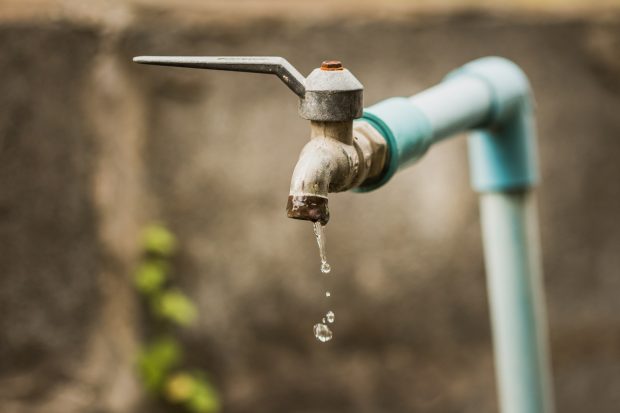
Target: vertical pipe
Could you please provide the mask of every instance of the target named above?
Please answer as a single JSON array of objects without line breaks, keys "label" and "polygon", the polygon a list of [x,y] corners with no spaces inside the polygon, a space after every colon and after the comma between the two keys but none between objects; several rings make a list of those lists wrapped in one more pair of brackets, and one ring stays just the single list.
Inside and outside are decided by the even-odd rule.
[{"label": "vertical pipe", "polygon": [[554,411],[547,345],[546,322],[538,229],[534,194],[527,190],[482,193],[480,200],[485,257],[495,352],[495,362],[501,411],[505,413],[550,413]]}]

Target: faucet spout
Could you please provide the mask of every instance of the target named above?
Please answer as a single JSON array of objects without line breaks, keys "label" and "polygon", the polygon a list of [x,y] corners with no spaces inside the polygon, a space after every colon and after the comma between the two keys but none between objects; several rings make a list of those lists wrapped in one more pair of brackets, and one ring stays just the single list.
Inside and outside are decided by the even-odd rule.
[{"label": "faucet spout", "polygon": [[385,139],[365,122],[357,122],[354,128],[353,121],[337,122],[312,122],[311,124],[311,139],[302,150],[298,161],[293,173],[287,205],[287,216],[291,218],[319,222],[324,225],[329,221],[328,193],[345,191],[359,186],[379,176],[383,169],[387,152]]},{"label": "faucet spout", "polygon": [[356,154],[352,145],[347,145],[328,137],[314,137],[303,149],[293,173],[287,207],[287,215],[291,218],[314,221],[318,221],[324,225],[329,221],[328,193],[343,190],[348,186],[355,172]]}]

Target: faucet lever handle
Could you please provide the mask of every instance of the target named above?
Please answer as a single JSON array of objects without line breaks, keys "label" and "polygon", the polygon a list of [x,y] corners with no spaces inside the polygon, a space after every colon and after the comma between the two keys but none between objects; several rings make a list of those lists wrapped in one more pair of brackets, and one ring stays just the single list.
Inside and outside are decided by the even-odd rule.
[{"label": "faucet lever handle", "polygon": [[296,94],[303,99],[305,95],[305,78],[296,68],[285,59],[281,57],[254,56],[143,56],[133,57],[133,62],[145,64],[219,70],[270,74],[274,74],[279,78]]}]

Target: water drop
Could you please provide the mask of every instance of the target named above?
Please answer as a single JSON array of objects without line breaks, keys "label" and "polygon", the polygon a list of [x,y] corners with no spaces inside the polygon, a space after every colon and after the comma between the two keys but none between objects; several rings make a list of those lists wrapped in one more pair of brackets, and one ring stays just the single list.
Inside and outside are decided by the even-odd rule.
[{"label": "water drop", "polygon": [[333,323],[335,320],[335,316],[334,312],[330,310],[326,315],[327,320],[329,323]]},{"label": "water drop", "polygon": [[325,294],[326,297],[330,297],[331,295],[331,294],[328,290]]},{"label": "water drop", "polygon": [[318,340],[322,342],[326,342],[332,339],[333,334],[332,332],[327,325],[322,323],[319,323],[314,325],[314,332],[315,336]]},{"label": "water drop", "polygon": [[326,254],[325,237],[323,227],[320,222],[313,222],[313,228],[316,239],[319,249],[320,256],[321,262],[321,273],[327,274],[331,271],[331,267],[327,262]]}]

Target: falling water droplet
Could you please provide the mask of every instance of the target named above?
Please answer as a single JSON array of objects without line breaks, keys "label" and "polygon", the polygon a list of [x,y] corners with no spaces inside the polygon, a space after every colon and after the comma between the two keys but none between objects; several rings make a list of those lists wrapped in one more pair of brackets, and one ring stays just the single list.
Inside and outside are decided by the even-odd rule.
[{"label": "falling water droplet", "polygon": [[321,262],[321,273],[327,274],[331,271],[331,267],[327,262],[326,254],[325,237],[323,227],[319,221],[313,223],[313,228],[319,249],[320,256]]},{"label": "falling water droplet", "polygon": [[332,339],[333,334],[332,332],[327,325],[322,323],[319,323],[314,325],[314,332],[315,336],[318,340],[322,342],[326,342]]},{"label": "falling water droplet", "polygon": [[[319,252],[321,261],[321,265],[320,269],[323,274],[327,274],[331,271],[331,267],[327,262],[326,254],[325,237],[323,226],[318,222],[313,222],[313,229],[319,249]],[[326,325],[326,321],[333,324],[335,317],[332,311],[329,311],[322,319],[322,323],[315,324],[313,329],[316,338],[322,342],[326,342],[332,339],[333,334],[329,327]],[[327,290],[325,296],[330,298],[331,293]]]},{"label": "falling water droplet", "polygon": [[335,316],[334,312],[330,310],[326,315],[326,318],[329,323],[333,323],[335,320]]}]

